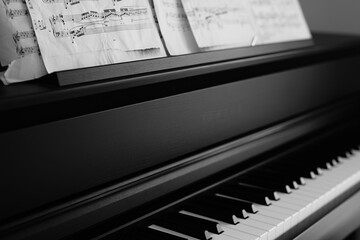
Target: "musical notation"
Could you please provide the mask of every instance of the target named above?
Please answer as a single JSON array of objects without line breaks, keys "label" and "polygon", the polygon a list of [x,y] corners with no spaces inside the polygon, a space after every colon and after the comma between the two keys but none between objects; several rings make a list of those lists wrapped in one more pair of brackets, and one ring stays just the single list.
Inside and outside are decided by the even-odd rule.
[{"label": "musical notation", "polygon": [[[42,56],[49,72],[101,65],[134,60],[142,59],[146,58],[146,53],[150,57],[164,56],[165,53],[155,25],[152,13],[148,0],[37,0],[26,0],[28,4],[31,3],[30,13],[33,20],[34,29],[40,46]],[[150,49],[155,49],[158,51],[146,51]]]},{"label": "musical notation", "polygon": [[218,46],[234,45],[239,46],[249,46],[255,35],[251,15],[247,6],[247,0],[225,0],[221,1],[213,0],[200,0],[196,1],[186,0],[182,0],[183,5],[191,27],[197,42],[200,48],[212,48]]},{"label": "musical notation", "polygon": [[113,2],[113,6],[117,5],[115,4],[123,1],[124,0],[112,0]]},{"label": "musical notation", "polygon": [[165,43],[170,54],[173,55],[178,55],[198,52],[200,51],[193,36],[190,25],[187,18],[186,14],[182,5],[181,0],[161,0],[157,1],[154,1],[154,5],[161,32]]},{"label": "musical notation", "polygon": [[151,24],[147,23],[138,23],[140,24],[123,25],[119,25],[109,26],[103,25],[99,27],[93,27],[93,24],[87,25],[81,25],[68,30],[53,31],[53,34],[55,38],[60,38],[71,37],[72,43],[74,43],[74,39],[77,38],[87,35],[91,35],[105,33],[124,31],[134,30],[149,29],[151,28]]},{"label": "musical notation", "polygon": [[251,0],[249,1],[253,14],[254,20],[256,24],[257,34],[262,43],[272,43],[291,40],[300,39],[310,38],[311,36],[307,26],[303,15],[302,14],[300,6],[296,0]]},{"label": "musical notation", "polygon": [[238,25],[239,27],[242,25],[251,25],[251,19],[245,17],[244,13],[244,9],[236,7],[224,6],[226,7],[195,7],[193,10],[197,17],[197,23],[196,27],[209,29],[214,28],[223,29],[231,25]]},{"label": "musical notation", "polygon": [[12,19],[15,17],[28,16],[29,16],[29,11],[26,9],[9,9],[7,8],[5,12],[6,12],[6,16]]},{"label": "musical notation", "polygon": [[166,18],[166,24],[167,24],[169,28],[171,28],[175,31],[180,31],[182,32],[191,31],[191,28],[189,22],[188,22],[186,14],[182,14],[176,13],[168,12],[165,14]]},{"label": "musical notation", "polygon": [[26,0],[4,0],[2,1],[5,12],[5,16],[9,19],[10,28],[8,29],[12,29],[11,35],[13,40],[14,51],[17,55],[17,58],[22,58],[27,55],[35,53],[39,53],[39,48],[37,44],[36,36],[31,24],[30,15],[29,11],[26,5]]},{"label": "musical notation", "polygon": [[44,20],[34,20],[32,21],[34,29],[37,30],[45,30],[47,28],[46,24]]},{"label": "musical notation", "polygon": [[126,8],[122,8],[118,11],[115,9],[105,9],[103,12],[91,11],[78,14],[65,15],[61,14],[57,15],[52,15],[52,16],[49,20],[51,24],[55,24],[60,21],[63,25],[67,22],[81,23],[81,22],[89,20],[104,20],[104,21],[108,20],[115,21],[119,20],[124,20],[124,17],[137,16],[142,16],[140,15],[147,16],[148,14],[148,9],[144,7],[128,7]]},{"label": "musical notation", "polygon": [[35,39],[36,38],[35,33],[33,30],[28,30],[30,31],[16,31],[13,35],[14,42],[17,43],[22,39],[26,39],[31,38]]},{"label": "musical notation", "polygon": [[[112,32],[135,30],[148,29],[153,27],[148,21],[149,15],[148,8],[139,6],[140,7],[122,7],[118,10],[114,9],[106,9],[102,12],[92,11],[76,14],[66,15],[60,14],[51,16],[49,20],[54,37],[58,38],[71,37],[73,43],[75,38],[77,38],[88,35]],[[66,27],[67,22],[74,26],[67,28]]]},{"label": "musical notation", "polygon": [[35,46],[25,47],[21,46],[17,46],[16,49],[17,54],[21,57],[23,57],[27,55],[34,54],[39,54],[40,56],[40,50],[38,46],[37,45]]},{"label": "musical notation", "polygon": [[[40,52],[37,40],[32,24],[29,11],[25,0],[2,0],[0,3],[0,8],[4,10],[0,12],[0,19],[5,20],[1,24],[1,29],[2,41],[0,45],[1,55],[0,58],[2,66],[8,65],[8,68],[2,80],[6,83],[10,83],[29,80],[41,77],[47,74]],[[6,47],[6,50],[1,49],[2,47]]]},{"label": "musical notation", "polygon": [[97,2],[100,0],[41,0],[44,2],[42,3],[49,4],[56,3],[60,3],[64,4],[66,10],[69,6],[72,6],[80,4],[81,2],[88,1],[92,1]]},{"label": "musical notation", "polygon": [[5,5],[10,5],[12,3],[21,3],[26,4],[26,1],[24,0],[2,0]]}]

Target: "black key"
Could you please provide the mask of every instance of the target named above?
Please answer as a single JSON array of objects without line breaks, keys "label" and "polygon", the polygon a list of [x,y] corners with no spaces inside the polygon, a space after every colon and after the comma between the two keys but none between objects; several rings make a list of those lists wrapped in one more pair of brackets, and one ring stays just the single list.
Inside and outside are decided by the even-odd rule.
[{"label": "black key", "polygon": [[286,179],[289,181],[294,181],[299,185],[305,185],[306,183],[304,178],[302,177],[296,176],[295,174],[281,171],[277,169],[270,169],[266,164],[264,167],[263,165],[260,169],[256,169],[255,171],[260,173],[275,175],[284,179]]},{"label": "black key", "polygon": [[223,195],[217,193],[213,195],[215,201],[218,201],[224,204],[226,204],[230,206],[232,206],[239,209],[245,209],[248,213],[252,213],[254,214],[258,212],[258,211],[254,205],[253,203],[245,201],[238,199],[232,199],[225,196],[227,195],[221,196]]},{"label": "black key", "polygon": [[[312,172],[317,175],[321,175],[322,173],[322,171],[318,165],[317,167],[317,164],[313,162],[311,162],[301,159],[301,160],[289,162],[285,161],[280,161],[275,163],[275,164],[283,166],[289,170],[287,171],[304,171],[304,173],[307,172]],[[305,159],[307,159],[306,157]]]},{"label": "black key", "polygon": [[137,229],[136,232],[133,232],[130,237],[131,238],[125,238],[123,239],[132,240],[186,240],[186,238],[181,237],[172,235],[164,232],[159,231],[154,229],[148,228],[143,228],[141,229]]},{"label": "black key", "polygon": [[236,207],[225,204],[219,201],[217,201],[217,198],[210,194],[205,194],[201,196],[194,199],[194,203],[200,205],[208,206],[208,207],[220,210],[222,212],[226,213],[233,214],[238,218],[244,219],[248,218],[248,215],[245,209],[243,208],[236,208]]},{"label": "black key", "polygon": [[217,208],[217,206],[204,203],[204,202],[193,201],[190,203],[186,203],[182,205],[181,209],[185,211],[189,212],[213,219],[231,224],[235,224],[234,225],[239,223],[239,221],[236,215],[229,211]]},{"label": "black key", "polygon": [[319,162],[317,163],[319,168],[326,170],[331,170],[333,167],[331,161],[328,161],[324,162]]},{"label": "black key", "polygon": [[265,196],[269,198],[270,200],[274,200],[275,201],[280,200],[280,199],[279,195],[275,191],[260,187],[252,185],[236,182],[232,184],[230,185],[232,185],[241,191],[245,192],[249,194],[256,194],[260,196]]},{"label": "black key", "polygon": [[344,161],[344,159],[340,157],[337,157],[333,159],[339,164],[342,164]]},{"label": "black key", "polygon": [[197,218],[178,213],[169,213],[155,220],[153,223],[155,225],[171,230],[196,238],[203,239],[201,240],[206,240],[210,239],[210,232],[216,234],[220,234],[222,231],[219,224],[215,222]]},{"label": "black key", "polygon": [[333,166],[332,165],[332,161],[331,163],[332,158],[326,157],[320,155],[320,156],[315,155],[310,158],[307,157],[307,158],[302,159],[301,163],[307,162],[305,163],[309,166],[312,166],[326,170],[331,170]]},{"label": "black key", "polygon": [[298,177],[308,178],[311,179],[315,179],[317,175],[316,174],[316,173],[308,168],[296,166],[281,164],[283,165],[281,165],[277,163],[275,164],[269,164],[267,167],[268,169],[276,171],[280,171],[284,173],[290,173]]},{"label": "black key", "polygon": [[346,150],[344,151],[343,151],[337,155],[339,156],[337,157],[341,157],[347,159],[348,158],[352,155],[351,152],[351,151]]},{"label": "black key", "polygon": [[267,206],[271,204],[270,199],[264,195],[256,194],[250,194],[246,192],[244,192],[240,190],[235,187],[230,185],[226,185],[216,189],[216,193],[236,198],[254,203],[256,203]]},{"label": "black key", "polygon": [[248,184],[256,186],[263,188],[269,189],[275,191],[286,193],[290,193],[291,192],[291,188],[287,185],[279,182],[274,181],[270,181],[253,177],[255,178],[244,176],[242,176],[236,179],[236,181],[240,183]]},{"label": "black key", "polygon": [[332,159],[331,162],[332,166],[335,167],[339,165],[340,164],[337,160],[336,162],[336,159]]},{"label": "black key", "polygon": [[288,185],[289,187],[293,189],[297,189],[299,188],[298,184],[294,180],[286,178],[282,176],[278,176],[275,174],[264,173],[264,172],[251,171],[251,172],[244,175],[242,176],[245,177],[260,179],[267,182],[272,182],[280,184]]}]

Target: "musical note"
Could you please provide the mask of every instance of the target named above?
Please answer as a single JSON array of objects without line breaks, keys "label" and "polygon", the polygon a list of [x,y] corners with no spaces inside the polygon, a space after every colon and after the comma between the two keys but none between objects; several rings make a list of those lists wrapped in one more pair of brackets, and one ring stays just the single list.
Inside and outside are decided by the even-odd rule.
[{"label": "musical note", "polygon": [[7,16],[12,19],[15,17],[28,16],[29,16],[29,12],[28,9],[8,9],[7,7],[6,12],[6,16]]},{"label": "musical note", "polygon": [[2,0],[4,4],[5,5],[9,5],[13,3],[21,3],[26,4],[25,0]]},{"label": "musical note", "polygon": [[16,47],[16,51],[20,57],[23,57],[27,55],[34,54],[40,54],[40,51],[38,46],[34,46],[26,47],[18,46],[20,47]]},{"label": "musical note", "polygon": [[27,4],[28,9],[33,9],[32,0],[25,0],[26,2],[26,6]]},{"label": "musical note", "polygon": [[43,76],[47,73],[41,57],[39,48],[29,13],[28,7],[31,8],[31,1],[26,2],[25,0],[2,0],[0,3],[0,8],[4,10],[0,12],[0,16],[3,20],[1,26],[2,44],[0,44],[0,48],[4,47],[7,49],[0,49],[2,53],[0,57],[1,63],[3,66],[8,65],[8,68],[5,73],[3,81],[10,83],[29,80]]},{"label": "musical note", "polygon": [[[148,0],[123,0],[119,1],[109,0],[31,0],[33,8],[30,13],[33,20],[34,30],[37,36],[42,56],[45,60],[49,72],[82,67],[86,67],[146,58],[145,55],[140,54],[139,51],[149,52],[148,57],[164,56],[165,52],[157,32]],[[156,51],[146,51],[149,49],[156,49]]]},{"label": "musical note", "polygon": [[55,4],[59,3],[64,4],[65,8],[66,10],[70,4],[71,7],[72,6],[77,5],[84,1],[93,1],[97,2],[100,0],[41,0],[44,2],[42,3],[49,4]]},{"label": "musical note", "polygon": [[52,15],[52,17],[48,20],[54,24],[57,22],[62,22],[60,23],[65,24],[67,22],[71,22],[80,23],[85,20],[97,20],[95,21],[101,20],[106,21],[109,17],[113,18],[110,20],[115,21],[120,20],[118,21],[124,20],[123,17],[134,17],[146,16],[148,15],[148,11],[146,8],[142,7],[135,7],[131,8],[127,7],[128,8],[120,8],[118,12],[114,9],[106,9],[102,12],[91,11],[78,14],[65,15],[61,14],[57,15]]},{"label": "musical note", "polygon": [[154,5],[161,32],[165,43],[170,54],[173,55],[178,55],[199,52],[200,50],[197,45],[192,32],[186,15],[184,9],[180,0],[160,0],[158,1],[154,1]]},{"label": "musical note", "polygon": [[[12,32],[11,33],[14,45],[14,50],[20,59],[26,55],[34,53],[33,49],[37,48],[39,52],[39,47],[35,47],[37,42],[35,33],[31,26],[30,14],[26,4],[26,0],[3,0],[3,5],[5,8],[5,15],[8,19],[11,26]],[[28,47],[29,44],[35,44],[35,46]],[[46,24],[38,22],[43,26]],[[19,22],[16,18],[21,19]]]},{"label": "musical note", "polygon": [[[93,11],[89,11],[77,14],[63,15],[64,14],[52,15],[49,20],[54,37],[58,38],[71,37],[72,43],[74,43],[73,39],[92,34],[99,34],[105,32],[113,32],[133,29],[138,30],[151,27],[150,25],[139,22],[139,20],[148,18],[148,8],[139,6],[140,7],[122,7],[118,10],[114,9],[106,9],[102,12]],[[78,26],[72,27],[69,31],[64,28],[69,23],[75,24]],[[84,33],[80,35],[77,31],[79,28],[83,29]],[[40,25],[34,21],[34,26]]]},{"label": "musical note", "polygon": [[45,21],[43,20],[34,20],[33,23],[34,29],[37,30],[45,30],[47,28],[46,25]]},{"label": "musical note", "polygon": [[113,0],[113,4],[115,7],[116,3],[123,1],[121,0]]},{"label": "musical note", "polygon": [[250,0],[249,2],[253,12],[254,20],[256,24],[258,38],[260,43],[271,43],[311,38],[311,36],[307,26],[299,4],[296,0]]},{"label": "musical note", "polygon": [[207,49],[221,48],[221,46],[230,47],[250,46],[251,42],[255,35],[255,32],[250,12],[247,4],[247,0],[224,0],[220,1],[214,0],[199,0],[195,1],[187,0],[182,0],[185,11],[196,40],[200,48]]},{"label": "musical note", "polygon": [[13,35],[14,42],[17,43],[22,39],[35,38],[36,36],[35,37],[35,32],[31,30],[29,31],[16,31]]}]

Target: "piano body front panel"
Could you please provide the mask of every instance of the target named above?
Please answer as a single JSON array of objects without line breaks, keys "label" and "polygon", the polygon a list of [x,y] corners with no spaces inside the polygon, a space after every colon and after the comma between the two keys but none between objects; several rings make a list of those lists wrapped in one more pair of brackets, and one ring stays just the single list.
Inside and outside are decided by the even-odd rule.
[{"label": "piano body front panel", "polygon": [[[358,38],[333,41],[339,37],[325,36],[320,45],[295,51],[284,59],[274,58],[274,62],[260,63],[250,66],[228,69],[236,63],[231,61],[220,64],[219,71],[205,74],[196,74],[157,85],[120,89],[105,92],[102,83],[95,83],[90,92],[84,93],[87,87],[81,86],[47,90],[43,92],[13,96],[4,90],[4,102],[14,103],[13,108],[2,104],[2,113],[7,114],[0,138],[3,159],[0,174],[1,192],[6,197],[1,200],[1,216],[0,235],[5,239],[62,239],[89,229],[102,229],[105,221],[109,229],[113,224],[110,219],[127,219],[134,211],[140,216],[146,214],[138,211],[151,202],[171,202],[171,195],[181,191],[191,195],[191,191],[182,189],[208,189],[212,184],[213,175],[219,175],[240,164],[240,170],[258,163],[258,156],[286,147],[293,148],[293,143],[310,136],[315,139],[325,139],[357,127],[359,103],[358,95],[360,87],[358,68],[360,60]],[[29,123],[24,125],[12,120],[20,116],[30,117]],[[37,112],[43,112],[44,116],[34,117],[27,109],[33,109]],[[117,94],[123,94],[131,98],[124,100]],[[137,93],[144,93],[144,97],[132,97]],[[156,73],[148,73],[154,78],[159,77]],[[61,106],[58,113],[52,108]],[[88,100],[94,107],[86,106]],[[52,109],[47,117],[47,109]],[[113,99],[120,101],[108,103]]]}]

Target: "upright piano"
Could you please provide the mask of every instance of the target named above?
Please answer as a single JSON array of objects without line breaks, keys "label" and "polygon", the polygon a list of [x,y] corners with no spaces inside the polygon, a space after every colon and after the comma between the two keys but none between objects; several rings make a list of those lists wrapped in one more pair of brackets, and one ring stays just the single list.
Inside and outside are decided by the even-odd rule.
[{"label": "upright piano", "polygon": [[[80,80],[79,84],[59,86],[55,74],[33,82],[0,87],[0,160],[0,239],[61,240],[102,239],[140,240],[187,239],[217,240],[256,239],[341,239],[352,235],[360,225],[360,144],[360,37],[328,34],[314,34],[314,44],[281,49],[282,44],[218,51],[114,65],[110,68],[96,68],[93,72],[71,71],[57,77],[70,82],[72,77]],[[103,80],[81,83],[81,79],[93,78],[93,75],[104,76]],[[115,69],[123,74],[114,77],[111,71]]]}]

